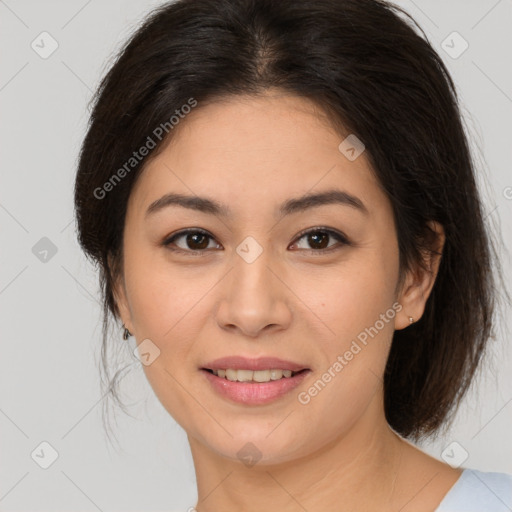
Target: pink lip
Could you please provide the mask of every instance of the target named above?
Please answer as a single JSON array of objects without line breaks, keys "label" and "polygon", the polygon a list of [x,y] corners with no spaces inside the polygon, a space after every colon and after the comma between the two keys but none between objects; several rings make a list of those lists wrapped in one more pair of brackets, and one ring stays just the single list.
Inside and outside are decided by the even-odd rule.
[{"label": "pink lip", "polygon": [[[298,386],[311,371],[307,370],[289,378],[284,377],[281,379],[264,383],[231,381],[217,376],[201,368],[201,372],[211,384],[214,390],[222,396],[238,403],[242,403],[248,405],[259,405],[271,402],[283,396],[291,391]],[[229,365],[228,368],[237,369]],[[277,367],[283,369],[279,364]]]},{"label": "pink lip", "polygon": [[203,365],[202,368],[214,370],[223,369],[245,369],[254,371],[275,369],[290,370],[295,372],[305,369],[309,369],[305,365],[272,357],[264,357],[252,359],[241,356],[230,356],[214,360]]}]

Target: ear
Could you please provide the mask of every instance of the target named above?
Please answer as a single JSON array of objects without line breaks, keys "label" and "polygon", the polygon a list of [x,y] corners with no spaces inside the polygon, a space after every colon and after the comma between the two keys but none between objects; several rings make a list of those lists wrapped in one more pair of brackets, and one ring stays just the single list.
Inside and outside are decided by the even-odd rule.
[{"label": "ear", "polygon": [[133,334],[134,332],[133,328],[131,311],[129,307],[124,279],[124,275],[122,271],[114,271],[116,267],[110,255],[108,259],[109,263],[109,267],[112,275],[118,277],[113,277],[112,286],[112,291],[117,308],[119,312],[120,319],[127,329]]},{"label": "ear", "polygon": [[415,322],[419,320],[424,312],[426,302],[434,285],[440,265],[445,239],[445,233],[442,225],[434,221],[430,221],[428,224],[433,231],[432,235],[431,250],[424,257],[424,261],[426,270],[419,265],[407,273],[404,283],[396,300],[402,305],[402,308],[395,317],[395,330],[406,328],[411,324],[409,317],[413,318]]}]

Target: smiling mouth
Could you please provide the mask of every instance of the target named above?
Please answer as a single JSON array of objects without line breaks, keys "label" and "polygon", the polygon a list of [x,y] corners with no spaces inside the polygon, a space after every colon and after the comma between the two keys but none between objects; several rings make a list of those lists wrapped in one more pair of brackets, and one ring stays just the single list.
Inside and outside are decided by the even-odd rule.
[{"label": "smiling mouth", "polygon": [[206,371],[218,377],[232,382],[261,383],[265,383],[279,380],[292,378],[299,374],[310,371],[309,369],[303,369],[299,371],[284,370],[280,369],[257,370],[257,371],[241,369],[222,369],[214,370],[207,368],[202,368],[202,370]]}]

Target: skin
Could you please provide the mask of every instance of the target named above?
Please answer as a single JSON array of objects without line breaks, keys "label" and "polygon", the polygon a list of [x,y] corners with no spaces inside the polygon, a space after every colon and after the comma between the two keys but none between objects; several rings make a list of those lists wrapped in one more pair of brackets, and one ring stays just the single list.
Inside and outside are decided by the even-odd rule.
[{"label": "skin", "polygon": [[[337,149],[343,139],[314,104],[305,99],[273,91],[260,96],[235,97],[197,106],[179,125],[164,150],[148,162],[130,195],[125,223],[123,272],[115,290],[122,321],[139,342],[149,338],[161,354],[143,369],[159,401],[187,433],[197,476],[199,512],[226,510],[268,511],[433,511],[462,473],[425,454],[393,432],[384,418],[382,377],[394,330],[409,327],[409,317],[420,319],[440,265],[437,255],[428,259],[430,273],[417,268],[407,274],[403,287],[397,290],[399,253],[391,205],[372,173],[364,152],[352,162]],[[270,355],[298,362],[312,370],[299,388],[268,405],[237,404],[219,396],[198,369],[208,361],[235,353],[249,357]],[[402,306],[357,355],[306,406],[297,401],[298,393],[307,389],[343,354],[362,331],[376,322],[395,302]],[[348,205],[330,204],[276,218],[274,211],[284,200],[336,187],[358,197],[368,209],[367,216]],[[230,219],[173,205],[146,216],[148,206],[168,192],[207,196],[231,208]],[[299,234],[305,229],[327,227],[345,235],[350,243],[344,246],[331,236],[322,247],[338,247],[327,252]],[[235,251],[248,235],[256,239],[264,252],[250,264]],[[206,230],[211,238],[192,240],[183,235],[167,248],[163,241],[186,227]],[[262,456],[254,466],[246,465],[236,454],[250,441]],[[440,250],[445,239],[441,225],[431,224],[440,234]],[[171,251],[172,247],[190,251],[184,255]],[[201,257],[191,252],[207,245]]]}]

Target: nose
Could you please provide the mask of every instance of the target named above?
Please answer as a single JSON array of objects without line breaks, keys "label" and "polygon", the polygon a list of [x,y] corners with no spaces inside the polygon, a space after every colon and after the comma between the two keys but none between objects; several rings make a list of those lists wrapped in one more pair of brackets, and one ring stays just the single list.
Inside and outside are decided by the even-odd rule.
[{"label": "nose", "polygon": [[268,252],[264,251],[255,261],[249,262],[240,257],[235,255],[232,269],[226,277],[216,315],[218,324],[223,330],[236,331],[248,337],[257,337],[262,334],[289,328],[292,318],[291,302],[293,295],[286,283],[286,277],[281,267],[266,256]]}]

